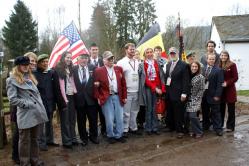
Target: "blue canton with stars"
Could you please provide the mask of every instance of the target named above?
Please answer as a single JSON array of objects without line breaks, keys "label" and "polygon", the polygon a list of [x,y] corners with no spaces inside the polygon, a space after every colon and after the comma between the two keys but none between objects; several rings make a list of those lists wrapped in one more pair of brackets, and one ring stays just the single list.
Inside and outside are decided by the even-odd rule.
[{"label": "blue canton with stars", "polygon": [[70,46],[71,45],[81,39],[76,28],[75,29],[75,25],[72,23],[66,27],[61,34],[62,35],[63,35],[67,38],[68,38],[70,42]]}]

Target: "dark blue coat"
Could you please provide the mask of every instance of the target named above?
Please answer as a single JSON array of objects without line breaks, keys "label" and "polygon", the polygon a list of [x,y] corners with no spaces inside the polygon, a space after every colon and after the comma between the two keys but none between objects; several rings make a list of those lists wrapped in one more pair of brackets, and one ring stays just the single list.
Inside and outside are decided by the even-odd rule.
[{"label": "dark blue coat", "polygon": [[[214,97],[221,97],[223,88],[222,85],[222,84],[224,81],[224,76],[223,72],[219,67],[215,66],[213,66],[210,73],[206,79],[209,83],[208,89],[205,90],[204,95],[204,96],[209,104],[219,104],[220,102],[220,100],[215,102]],[[203,75],[205,75],[205,72],[207,68],[207,66],[203,68]]]}]

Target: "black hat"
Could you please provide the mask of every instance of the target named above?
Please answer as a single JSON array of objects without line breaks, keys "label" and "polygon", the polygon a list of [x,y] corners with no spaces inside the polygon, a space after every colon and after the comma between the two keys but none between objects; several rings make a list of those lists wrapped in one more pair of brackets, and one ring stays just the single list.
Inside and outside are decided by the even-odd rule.
[{"label": "black hat", "polygon": [[14,63],[16,66],[19,65],[29,65],[30,63],[29,57],[23,56],[18,56],[17,58],[16,56]]}]

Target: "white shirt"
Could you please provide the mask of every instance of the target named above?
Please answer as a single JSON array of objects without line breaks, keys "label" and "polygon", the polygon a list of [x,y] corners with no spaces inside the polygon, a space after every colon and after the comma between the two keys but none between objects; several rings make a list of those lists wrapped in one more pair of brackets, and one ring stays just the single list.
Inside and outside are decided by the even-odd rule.
[{"label": "white shirt", "polygon": [[122,67],[125,77],[127,88],[127,92],[138,92],[139,85],[139,81],[138,72],[139,61],[135,59],[134,58],[130,59],[126,56],[125,57],[118,61],[117,64],[118,66]]},{"label": "white shirt", "polygon": [[[80,82],[82,83],[83,75],[83,67],[79,65],[78,73]],[[88,81],[89,77],[89,71],[87,66],[84,66],[84,67],[86,74],[86,83]]]},{"label": "white shirt", "polygon": [[116,74],[114,70],[114,67],[110,67],[112,68],[106,66],[107,71],[107,75],[109,82],[109,87],[113,87],[112,88],[115,93],[118,93],[117,82]]},{"label": "white shirt", "polygon": [[95,59],[94,60],[91,56],[90,58],[90,63],[95,66],[96,66],[94,61],[96,61],[97,65],[98,68],[98,57]]}]

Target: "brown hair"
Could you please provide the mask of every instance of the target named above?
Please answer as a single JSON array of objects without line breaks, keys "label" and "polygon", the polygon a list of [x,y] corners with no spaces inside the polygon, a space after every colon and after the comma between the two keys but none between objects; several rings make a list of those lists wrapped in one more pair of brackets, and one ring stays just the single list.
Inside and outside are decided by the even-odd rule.
[{"label": "brown hair", "polygon": [[[23,84],[25,82],[24,77],[24,75],[21,71],[20,73],[19,66],[21,65],[19,65],[15,66],[12,70],[13,77],[14,77],[19,84]],[[30,80],[31,80],[36,86],[38,82],[37,81],[35,78],[35,77],[32,73],[31,69],[29,67],[28,75]]]},{"label": "brown hair", "polygon": [[133,43],[127,43],[127,45],[126,43],[124,47],[126,51],[131,45],[131,47],[135,47],[135,44]]},{"label": "brown hair", "polygon": [[201,66],[200,62],[196,61],[193,61],[190,65],[191,68],[192,64],[196,64],[198,66],[198,70],[197,70],[196,74],[200,74],[201,72]]},{"label": "brown hair", "polygon": [[155,48],[154,46],[154,51],[157,49],[162,51],[162,47],[160,46],[156,46]]},{"label": "brown hair", "polygon": [[220,54],[221,57],[221,54],[224,54],[228,56],[228,58],[226,62],[222,62],[220,59],[220,65],[219,63],[220,68],[224,69],[225,70],[230,67],[233,63],[230,59],[230,56],[227,50],[222,50]]},{"label": "brown hair", "polygon": [[216,47],[216,43],[212,40],[208,40],[206,44],[206,48],[210,42],[211,43],[214,44],[214,49]]}]

